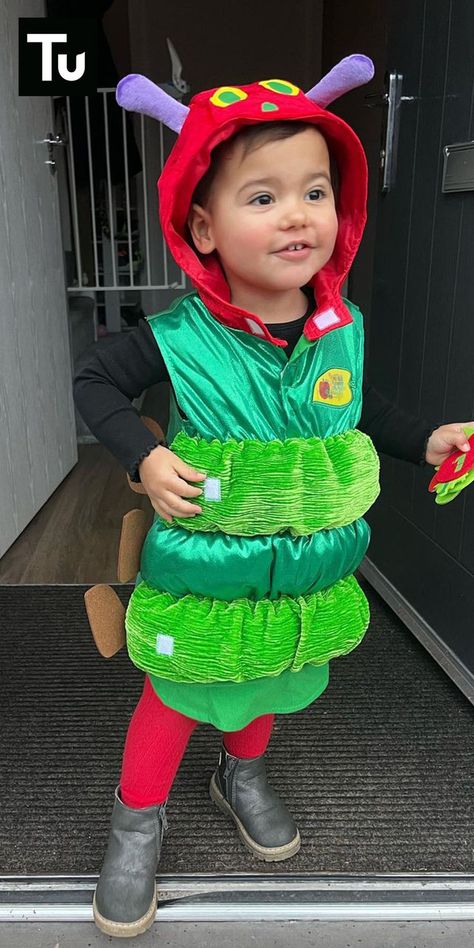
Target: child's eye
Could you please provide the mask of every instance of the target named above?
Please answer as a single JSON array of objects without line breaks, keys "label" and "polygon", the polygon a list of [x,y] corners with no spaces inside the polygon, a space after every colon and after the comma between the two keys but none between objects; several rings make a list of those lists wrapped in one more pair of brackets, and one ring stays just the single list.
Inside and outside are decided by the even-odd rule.
[{"label": "child's eye", "polygon": [[319,200],[323,197],[324,197],[324,192],[323,190],[318,188],[319,189],[313,189],[309,192],[308,193],[308,197],[312,200],[318,201]]},{"label": "child's eye", "polygon": [[251,199],[250,204],[255,204],[258,206],[263,206],[267,205],[273,201],[272,197],[268,194],[261,194]]}]

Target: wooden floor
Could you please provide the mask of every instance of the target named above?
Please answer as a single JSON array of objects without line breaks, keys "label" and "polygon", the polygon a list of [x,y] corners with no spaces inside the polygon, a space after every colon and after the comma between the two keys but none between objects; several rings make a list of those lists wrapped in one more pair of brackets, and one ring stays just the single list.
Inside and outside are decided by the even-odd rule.
[{"label": "wooden floor", "polygon": [[78,445],[79,455],[78,463],[6,553],[0,560],[0,584],[91,584],[117,582],[117,556],[123,515],[132,508],[141,508],[149,512],[150,524],[154,513],[147,497],[130,491],[123,468],[101,444]]}]

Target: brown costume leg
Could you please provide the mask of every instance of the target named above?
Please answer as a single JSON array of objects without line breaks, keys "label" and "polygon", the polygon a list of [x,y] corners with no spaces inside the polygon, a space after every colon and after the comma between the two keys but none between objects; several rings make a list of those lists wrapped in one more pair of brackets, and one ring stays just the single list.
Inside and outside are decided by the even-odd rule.
[{"label": "brown costume leg", "polygon": [[[125,629],[124,624],[125,608],[114,590],[106,584],[99,584],[90,588],[85,594],[86,611],[93,636],[99,652],[105,657],[111,657],[125,645]],[[117,573],[119,582],[123,583],[131,581],[139,570],[141,551],[147,531],[147,517],[145,511],[134,509],[125,514],[123,520],[118,555]],[[163,439],[163,433],[159,425],[152,419],[144,416],[142,420],[158,439]],[[127,474],[129,486],[134,492],[145,494],[145,490],[140,483],[131,482]]]}]

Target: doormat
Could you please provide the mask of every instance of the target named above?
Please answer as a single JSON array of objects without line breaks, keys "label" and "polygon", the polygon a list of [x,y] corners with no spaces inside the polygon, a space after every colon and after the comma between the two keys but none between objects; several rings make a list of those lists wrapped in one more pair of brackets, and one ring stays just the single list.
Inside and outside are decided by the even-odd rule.
[{"label": "doormat", "polygon": [[[278,716],[267,756],[269,779],[291,809],[301,832],[302,849],[291,861],[280,863],[261,863],[241,846],[234,828],[208,798],[208,785],[219,752],[220,734],[207,724],[196,728],[168,802],[169,828],[158,873],[285,873],[473,872],[474,708],[374,590],[361,580],[371,605],[372,623],[361,645],[349,655],[331,663],[329,688],[309,708],[295,714]],[[1,775],[0,874],[84,874],[100,872],[127,725],[142,689],[143,675],[130,663],[124,650],[109,661],[97,654],[87,622],[83,599],[87,586],[1,586],[0,591],[1,730],[2,736]],[[127,602],[133,586],[115,586],[122,601]]]}]

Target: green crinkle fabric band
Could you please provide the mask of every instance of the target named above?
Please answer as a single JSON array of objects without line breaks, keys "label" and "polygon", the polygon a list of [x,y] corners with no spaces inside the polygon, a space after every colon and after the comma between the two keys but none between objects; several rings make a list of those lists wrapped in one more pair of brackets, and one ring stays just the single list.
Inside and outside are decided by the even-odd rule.
[{"label": "green crinkle fabric band", "polygon": [[373,504],[379,493],[379,459],[370,438],[360,431],[354,429],[328,438],[294,438],[264,442],[253,440],[209,441],[180,432],[170,446],[171,450],[187,463],[214,479],[214,495],[220,499],[206,499],[203,495],[196,499],[203,512],[191,518],[176,518],[172,521],[191,531],[219,532],[243,536],[266,535],[288,531],[295,536],[305,536],[320,530],[344,526],[361,517]]},{"label": "green crinkle fabric band", "polygon": [[359,644],[369,624],[369,608],[367,600],[354,576],[348,576],[327,589],[305,597],[257,600],[238,599],[228,602],[211,598],[188,595],[178,598],[168,593],[159,592],[143,581],[136,587],[131,597],[126,614],[127,644],[131,661],[144,671],[178,682],[208,683],[229,681],[242,682],[268,676],[275,676],[287,669],[297,672],[307,663],[322,664],[333,658],[349,652]]}]

